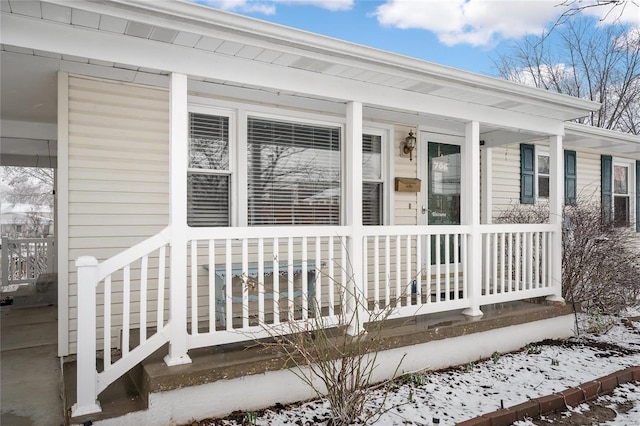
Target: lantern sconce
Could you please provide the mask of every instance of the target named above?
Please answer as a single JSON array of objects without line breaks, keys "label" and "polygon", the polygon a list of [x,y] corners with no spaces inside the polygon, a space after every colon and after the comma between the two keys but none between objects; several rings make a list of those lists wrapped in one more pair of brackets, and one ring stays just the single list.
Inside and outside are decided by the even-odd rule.
[{"label": "lantern sconce", "polygon": [[416,148],[416,143],[417,141],[411,129],[408,135],[401,143],[401,156],[409,155],[410,161],[412,161],[412,156],[413,152]]}]

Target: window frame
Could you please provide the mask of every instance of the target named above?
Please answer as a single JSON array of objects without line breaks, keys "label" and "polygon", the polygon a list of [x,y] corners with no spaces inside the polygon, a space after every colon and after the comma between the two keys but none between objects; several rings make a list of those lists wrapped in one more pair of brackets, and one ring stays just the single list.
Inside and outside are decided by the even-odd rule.
[{"label": "window frame", "polygon": [[[389,141],[390,139],[391,127],[377,127],[370,123],[363,123],[363,128],[362,135],[367,135],[380,136],[381,140],[380,159],[381,175],[379,179],[365,179],[363,169],[362,183],[382,183],[380,212],[381,218],[381,223],[379,226],[389,225],[391,213],[390,202],[389,189],[391,185],[388,178],[390,175],[390,168],[389,161],[392,157],[389,152],[390,146]],[[375,225],[366,225],[369,226],[377,226]]]},{"label": "window frame", "polygon": [[[635,229],[635,224],[634,220],[638,207],[636,204],[636,192],[639,188],[636,188],[636,165],[635,160],[616,157],[612,157],[611,170],[611,219],[614,226],[622,228],[631,228]],[[616,218],[615,201],[616,197],[625,197],[628,201],[628,213],[626,225],[616,225]],[[625,167],[627,170],[627,194],[616,194],[615,189],[615,167]]]},{"label": "window frame", "polygon": [[[227,170],[193,168],[189,167],[190,152],[191,148],[189,143],[190,133],[188,130],[187,139],[187,180],[190,173],[195,173],[209,175],[228,176],[229,182],[229,191],[228,222],[227,227],[235,226],[234,221],[235,216],[234,210],[237,203],[234,197],[235,193],[234,186],[235,176],[235,162],[236,154],[235,149],[236,145],[236,114],[234,110],[225,108],[202,106],[189,104],[187,109],[188,121],[191,113],[204,115],[224,117],[228,119],[229,158]],[[187,222],[187,226],[191,228],[200,228],[191,226]]]},{"label": "window frame", "polygon": [[[201,114],[225,116],[229,118],[229,138],[230,144],[228,173],[230,177],[230,206],[229,227],[239,227],[248,226],[247,192],[248,166],[242,159],[248,155],[247,126],[249,117],[278,120],[304,124],[334,127],[340,127],[341,161],[340,190],[340,225],[346,223],[346,195],[345,169],[348,165],[346,155],[346,118],[302,111],[290,110],[226,100],[189,96],[188,111]],[[382,187],[382,221],[385,226],[393,225],[394,219],[392,202],[393,198],[393,186],[390,182],[394,167],[393,154],[394,126],[387,124],[362,120],[363,134],[381,135]]]},{"label": "window frame", "polygon": [[534,181],[535,187],[535,194],[536,200],[541,199],[548,200],[550,195],[541,196],[539,190],[539,180],[541,176],[544,177],[546,176],[549,180],[549,187],[550,185],[550,173],[541,175],[539,171],[539,157],[544,156],[548,157],[550,163],[550,155],[549,148],[547,147],[535,145],[535,151],[534,149],[535,157],[534,175],[535,177]]}]

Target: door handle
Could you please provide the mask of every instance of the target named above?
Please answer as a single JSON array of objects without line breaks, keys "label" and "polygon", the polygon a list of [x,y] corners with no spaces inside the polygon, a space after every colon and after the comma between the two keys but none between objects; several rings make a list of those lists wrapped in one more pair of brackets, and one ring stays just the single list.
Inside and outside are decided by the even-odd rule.
[{"label": "door handle", "polygon": [[423,204],[421,210],[422,214],[426,214],[427,210],[425,206]]}]

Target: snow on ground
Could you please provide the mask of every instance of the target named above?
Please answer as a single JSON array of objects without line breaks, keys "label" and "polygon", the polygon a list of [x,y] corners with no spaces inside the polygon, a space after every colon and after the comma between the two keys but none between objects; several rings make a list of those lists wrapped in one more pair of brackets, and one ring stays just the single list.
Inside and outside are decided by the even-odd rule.
[{"label": "snow on ground", "polygon": [[[368,422],[383,425],[450,425],[503,407],[509,407],[531,399],[563,390],[600,377],[630,366],[640,365],[640,322],[635,322],[636,331],[622,324],[616,324],[605,333],[598,335],[583,333],[568,344],[545,344],[531,345],[517,353],[501,355],[496,354],[490,359],[438,372],[426,372],[409,376],[402,382],[394,383],[385,398],[383,391],[376,391],[375,397],[366,408],[371,412],[382,406],[384,413]],[[284,410],[267,410],[254,421],[258,425],[312,425],[328,421],[328,407],[324,401],[312,401]],[[635,405],[626,415],[619,415],[611,425],[623,425],[640,424],[640,386],[629,384],[618,388],[615,393],[607,398],[626,397]],[[594,347],[590,341],[619,346],[627,350],[617,350],[613,347]],[[236,424],[232,420],[217,424]],[[638,315],[637,311],[627,313]]]}]

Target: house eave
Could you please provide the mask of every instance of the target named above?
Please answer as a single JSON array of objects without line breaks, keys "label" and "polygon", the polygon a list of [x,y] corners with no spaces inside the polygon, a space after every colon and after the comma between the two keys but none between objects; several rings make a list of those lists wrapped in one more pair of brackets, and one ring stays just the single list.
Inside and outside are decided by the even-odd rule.
[{"label": "house eave", "polygon": [[[552,92],[437,64],[403,55],[365,46],[224,11],[214,9],[182,0],[158,2],[151,2],[139,0],[114,0],[107,2],[74,2],[73,7],[81,8],[99,13],[124,13],[123,17],[157,25],[171,25],[193,31],[200,29],[214,30],[235,35],[241,39],[256,41],[274,46],[285,47],[320,57],[324,60],[363,66],[367,68],[402,75],[421,81],[436,81],[446,85],[465,88],[477,92],[508,97],[519,101],[561,110],[566,120],[581,118],[600,108],[599,103]],[[60,0],[49,0],[53,3],[69,4]]]}]

